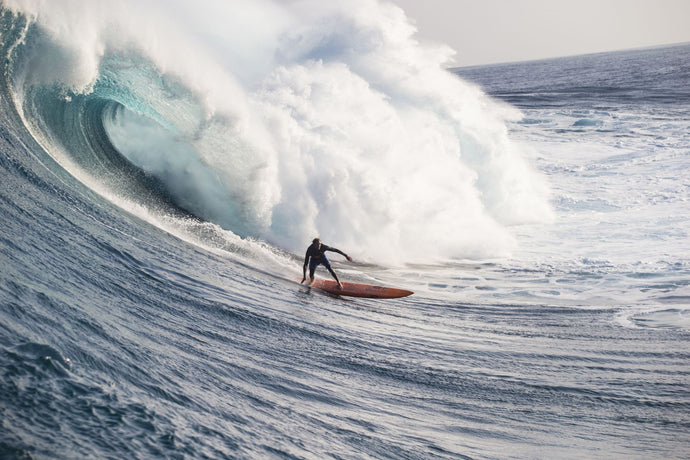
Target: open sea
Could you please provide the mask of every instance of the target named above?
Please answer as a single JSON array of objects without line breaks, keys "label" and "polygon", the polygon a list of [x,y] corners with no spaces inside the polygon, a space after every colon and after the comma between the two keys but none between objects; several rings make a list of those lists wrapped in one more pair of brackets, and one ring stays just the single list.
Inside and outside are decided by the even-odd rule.
[{"label": "open sea", "polygon": [[[529,62],[453,69],[448,47],[419,43],[403,11],[386,2],[161,2],[52,2],[5,0],[0,5],[0,459],[688,459],[690,453],[690,44]],[[408,288],[416,294],[397,300],[340,298],[298,286],[305,249],[315,236],[353,256],[352,264],[334,252],[330,259],[342,280]]]}]

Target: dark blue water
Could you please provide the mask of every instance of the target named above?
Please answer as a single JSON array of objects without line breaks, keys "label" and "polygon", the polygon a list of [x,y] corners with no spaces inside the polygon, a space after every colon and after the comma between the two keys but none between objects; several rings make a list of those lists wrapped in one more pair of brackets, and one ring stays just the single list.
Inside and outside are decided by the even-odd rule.
[{"label": "dark blue water", "polygon": [[[166,187],[122,159],[101,128],[112,102],[63,106],[54,92],[31,95],[35,111],[18,109],[12,79],[17,61],[5,60],[0,113],[0,458],[412,458],[687,458],[690,451],[690,414],[687,250],[673,251],[688,232],[681,217],[665,216],[668,232],[659,237],[658,208],[647,207],[639,229],[627,234],[614,222],[629,211],[616,188],[607,206],[582,198],[592,192],[582,185],[582,176],[624,175],[626,164],[595,161],[579,166],[580,157],[560,148],[552,159],[540,148],[539,166],[550,179],[569,178],[555,193],[561,224],[539,230],[541,241],[527,227],[517,230],[526,257],[487,261],[461,261],[390,268],[380,263],[354,267],[333,260],[342,277],[413,288],[415,296],[392,301],[352,300],[313,293],[287,280],[300,274],[302,256],[261,241],[228,238],[224,231],[189,212]],[[633,70],[665,62],[671,75],[687,71],[687,48],[577,58],[470,70],[491,93],[529,110],[544,123],[510,125],[515,138],[538,145],[545,137],[570,146],[580,134],[558,129],[581,118],[553,115],[554,107],[592,104],[588,97],[562,93],[577,69],[612,68],[609,61],[628,63],[615,73],[624,84],[582,78],[577,95],[591,85],[615,98],[601,104],[632,106],[655,104],[654,111],[677,102],[661,88],[643,96],[649,74],[638,81]],[[664,135],[673,159],[654,162],[655,171],[686,171],[688,148],[673,121],[651,127]],[[82,132],[63,148],[88,174],[71,174],[68,159],[51,156],[38,132]],[[660,211],[682,209],[686,178],[672,174],[656,191],[667,196]],[[580,252],[582,245],[595,246],[590,227],[619,236],[594,259]],[[620,261],[629,241],[640,246],[659,240],[649,251],[660,256]],[[11,55],[18,25],[5,15],[2,52]],[[124,183],[130,193],[109,196],[104,185]],[[591,129],[602,148],[609,152],[608,134]],[[633,134],[635,145],[645,152],[648,145]],[[687,87],[677,86],[679,97],[687,97]],[[26,118],[51,113],[51,120]]]},{"label": "dark blue water", "polygon": [[612,108],[635,107],[642,105],[687,105],[690,98],[690,91],[686,83],[690,80],[690,47],[686,44],[669,47],[594,54],[530,62],[454,69],[456,73],[480,84],[489,93],[523,109],[555,107],[581,108],[605,110]]}]

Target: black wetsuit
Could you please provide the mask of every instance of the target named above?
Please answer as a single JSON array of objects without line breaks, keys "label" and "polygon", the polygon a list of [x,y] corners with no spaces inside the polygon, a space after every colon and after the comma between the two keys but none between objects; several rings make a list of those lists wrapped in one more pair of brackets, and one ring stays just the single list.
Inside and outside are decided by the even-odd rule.
[{"label": "black wetsuit", "polygon": [[307,264],[309,267],[309,272],[310,278],[314,278],[314,273],[318,265],[324,265],[334,277],[337,281],[337,277],[331,268],[330,263],[325,254],[326,251],[330,251],[339,253],[347,258],[348,256],[343,252],[338,249],[322,244],[318,245],[314,243],[308,247],[305,256],[303,271],[306,271]]}]

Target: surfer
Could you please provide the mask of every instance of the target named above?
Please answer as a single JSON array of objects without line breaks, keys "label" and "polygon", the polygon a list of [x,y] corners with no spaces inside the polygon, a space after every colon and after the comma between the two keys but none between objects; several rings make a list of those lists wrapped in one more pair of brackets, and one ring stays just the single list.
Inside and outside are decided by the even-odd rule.
[{"label": "surfer", "polygon": [[336,274],[331,267],[330,263],[325,254],[326,251],[336,252],[344,256],[348,261],[352,262],[352,258],[340,250],[321,243],[320,238],[315,238],[312,243],[307,249],[303,267],[303,280],[299,283],[303,283],[306,279],[306,269],[308,264],[309,267],[310,284],[314,282],[314,273],[318,265],[324,265],[328,270],[338,284],[339,288],[342,289],[343,287]]}]

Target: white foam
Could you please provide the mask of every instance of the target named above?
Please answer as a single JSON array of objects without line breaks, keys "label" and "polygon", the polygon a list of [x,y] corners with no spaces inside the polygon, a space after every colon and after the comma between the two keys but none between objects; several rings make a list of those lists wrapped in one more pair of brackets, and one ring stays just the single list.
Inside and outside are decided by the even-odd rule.
[{"label": "white foam", "polygon": [[[119,127],[133,130],[120,133],[116,144],[127,153],[147,151],[129,158],[148,172],[168,178],[193,211],[237,233],[263,239],[291,251],[300,251],[314,235],[351,251],[356,257],[380,262],[425,261],[455,257],[505,256],[516,246],[510,225],[551,219],[546,182],[529,163],[526,152],[507,137],[506,121],[520,118],[518,111],[489,99],[476,87],[460,80],[446,70],[454,52],[444,45],[420,44],[403,11],[390,3],[371,0],[331,2],[195,2],[193,7],[183,2],[44,2],[27,0],[6,2],[6,6],[29,14],[49,33],[51,46],[45,53],[60,57],[64,65],[49,68],[35,60],[41,83],[57,82],[75,92],[91,92],[105,57],[135,52],[145,57],[163,78],[185,87],[198,103],[197,115],[178,105],[176,99],[149,101],[174,128],[175,143],[131,129],[133,125],[121,121]],[[122,140],[135,134],[147,137],[141,144]],[[134,90],[146,98],[144,86]]]}]

